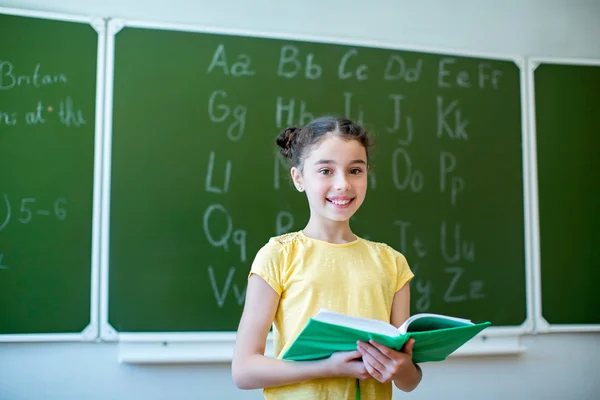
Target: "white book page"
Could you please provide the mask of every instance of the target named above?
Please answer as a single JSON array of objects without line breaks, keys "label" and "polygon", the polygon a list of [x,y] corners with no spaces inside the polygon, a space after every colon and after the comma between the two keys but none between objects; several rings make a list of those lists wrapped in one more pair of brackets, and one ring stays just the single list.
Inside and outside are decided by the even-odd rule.
[{"label": "white book page", "polygon": [[393,337],[399,336],[399,330],[390,324],[379,320],[355,317],[337,313],[326,309],[321,309],[313,318],[313,319],[324,322],[361,330]]},{"label": "white book page", "polygon": [[471,325],[473,324],[471,320],[443,315],[430,313],[422,313],[413,315],[406,320],[398,329],[402,334],[406,334],[409,324],[416,320],[429,317],[442,319],[448,321],[452,321],[457,322],[463,324]]}]

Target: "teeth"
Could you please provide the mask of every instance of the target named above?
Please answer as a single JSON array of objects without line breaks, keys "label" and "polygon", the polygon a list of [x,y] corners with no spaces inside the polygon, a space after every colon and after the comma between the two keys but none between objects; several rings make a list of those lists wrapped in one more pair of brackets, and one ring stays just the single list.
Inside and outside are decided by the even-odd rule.
[{"label": "teeth", "polygon": [[345,205],[349,203],[351,201],[349,200],[331,200],[331,202],[337,205]]}]

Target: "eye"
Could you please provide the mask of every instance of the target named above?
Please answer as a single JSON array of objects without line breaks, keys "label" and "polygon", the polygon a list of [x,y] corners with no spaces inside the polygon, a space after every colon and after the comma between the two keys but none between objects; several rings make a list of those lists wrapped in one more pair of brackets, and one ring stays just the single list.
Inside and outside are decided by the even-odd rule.
[{"label": "eye", "polygon": [[352,168],[350,171],[351,174],[357,175],[361,173],[363,171],[359,168]]},{"label": "eye", "polygon": [[329,169],[325,168],[320,170],[319,169],[319,173],[325,175],[331,175],[332,171]]}]

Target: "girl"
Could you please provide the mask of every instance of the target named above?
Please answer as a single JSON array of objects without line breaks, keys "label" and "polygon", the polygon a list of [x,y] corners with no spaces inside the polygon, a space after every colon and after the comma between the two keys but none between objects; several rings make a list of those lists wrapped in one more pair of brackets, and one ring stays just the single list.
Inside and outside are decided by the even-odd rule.
[{"label": "girl", "polygon": [[[355,316],[383,320],[399,327],[409,316],[410,292],[409,282],[413,275],[403,255],[385,244],[368,241],[353,234],[349,224],[350,219],[364,201],[367,188],[369,135],[363,128],[349,120],[323,116],[301,129],[289,127],[276,138],[282,154],[291,161],[291,176],[298,191],[306,193],[311,217],[303,230],[271,238],[258,252],[252,264],[248,280],[245,305],[239,326],[232,365],[232,377],[239,389],[263,389],[265,399],[354,399],[358,391],[363,399],[392,399],[392,381],[402,391],[412,391],[422,379],[421,368],[412,362],[412,338],[400,352],[374,342],[358,342],[356,351],[339,352],[324,360],[295,362],[279,358],[320,307]],[[266,337],[272,325],[276,360],[264,356]]]}]

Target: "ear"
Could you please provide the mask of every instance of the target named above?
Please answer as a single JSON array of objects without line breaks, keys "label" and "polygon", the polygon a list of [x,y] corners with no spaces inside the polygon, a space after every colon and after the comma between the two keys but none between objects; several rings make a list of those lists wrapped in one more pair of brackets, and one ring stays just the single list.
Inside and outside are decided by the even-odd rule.
[{"label": "ear", "polygon": [[299,169],[295,167],[292,167],[290,171],[293,182],[297,190],[301,192],[304,191],[303,177]]}]

